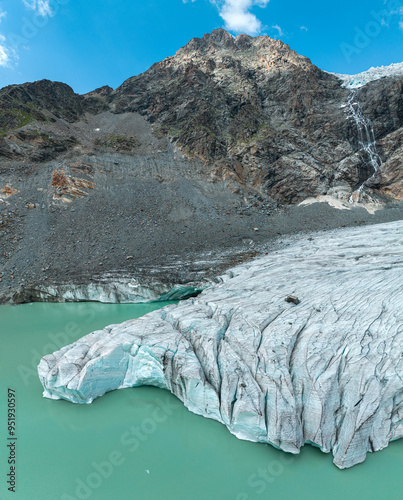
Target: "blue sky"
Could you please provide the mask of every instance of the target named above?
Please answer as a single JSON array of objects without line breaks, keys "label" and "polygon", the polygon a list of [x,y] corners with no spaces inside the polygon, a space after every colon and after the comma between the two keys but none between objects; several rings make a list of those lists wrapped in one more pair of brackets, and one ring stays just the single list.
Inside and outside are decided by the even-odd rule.
[{"label": "blue sky", "polygon": [[153,63],[173,54],[193,37],[198,37],[222,26],[235,35],[242,32],[254,35],[265,34],[282,40],[324,70],[352,74],[377,66],[403,61],[403,0],[339,0],[335,2],[322,1],[268,0],[0,0],[0,86],[46,78],[67,83],[77,92],[84,93],[106,84],[116,88],[127,78],[145,71]]}]

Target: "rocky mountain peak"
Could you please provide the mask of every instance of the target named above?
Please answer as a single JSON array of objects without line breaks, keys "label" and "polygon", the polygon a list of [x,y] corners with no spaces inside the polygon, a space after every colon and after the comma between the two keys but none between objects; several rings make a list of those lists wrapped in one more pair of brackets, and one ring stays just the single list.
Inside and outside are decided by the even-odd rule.
[{"label": "rocky mountain peak", "polygon": [[104,87],[88,94],[86,98],[75,93],[71,87],[64,83],[45,79],[18,85],[10,85],[0,90],[0,133],[5,133],[10,130],[15,130],[34,122],[53,122],[59,118],[71,123],[80,119],[85,111],[97,112],[105,109],[104,99],[112,89]]},{"label": "rocky mountain peak", "polygon": [[212,47],[219,48],[234,49],[235,45],[235,40],[233,36],[223,29],[221,28],[213,30],[211,33],[204,34],[202,38],[197,37],[193,38],[183,47],[177,51],[176,55],[180,55],[208,49]]},{"label": "rocky mountain peak", "polygon": [[[400,142],[387,138],[391,134],[401,137],[402,118],[403,78],[393,72],[394,77],[377,80],[359,90],[359,95],[351,96],[351,92],[343,87],[339,77],[322,71],[281,41],[267,36],[252,37],[244,34],[234,37],[221,28],[199,38],[194,38],[174,55],[152,66],[144,73],[126,80],[116,91],[106,85],[81,97],[65,84],[45,80],[0,90],[0,131],[4,137],[0,142],[0,155],[12,158],[25,147],[27,140],[18,130],[28,126],[37,132],[39,121],[43,129],[60,120],[71,122],[83,120],[84,115],[111,111],[114,115],[139,113],[152,125],[155,138],[168,138],[190,162],[202,160],[209,175],[228,179],[247,190],[251,188],[282,203],[295,203],[309,196],[325,195],[333,189],[347,197],[365,182],[368,189],[377,190],[381,185],[385,193],[401,197]],[[360,137],[363,122],[371,133],[380,159],[383,163],[375,177],[367,150]],[[119,136],[118,140],[127,145],[136,133],[134,129],[127,140]]]},{"label": "rocky mountain peak", "polygon": [[291,66],[297,66],[306,69],[310,69],[312,65],[309,59],[298,54],[287,45],[280,40],[271,38],[267,36],[252,37],[245,34],[240,34],[235,38],[223,29],[216,29],[200,38],[194,38],[177,52],[175,56],[164,61],[161,63],[176,64],[187,63],[191,62],[203,66],[204,61],[208,60],[211,68],[211,60],[215,61],[219,65],[223,58],[227,60],[232,59],[237,61],[241,61],[243,65],[253,68],[267,70],[267,69],[282,70],[289,68]]},{"label": "rocky mountain peak", "polygon": [[85,94],[84,95],[83,97],[87,98],[94,97],[108,97],[113,91],[113,90],[110,86],[106,85],[107,86],[103,86]]},{"label": "rocky mountain peak", "polygon": [[28,105],[43,108],[48,110],[62,108],[66,102],[70,103],[77,101],[78,95],[74,93],[73,89],[66,84],[59,82],[55,82],[44,79],[38,81],[17,85],[10,85],[0,90],[0,98],[3,105],[7,103],[13,104],[14,106],[18,104],[23,105]]},{"label": "rocky mountain peak", "polygon": [[15,129],[37,120],[44,123],[51,115],[57,118],[62,118],[72,122],[77,120],[83,114],[82,99],[78,94],[75,94],[72,88],[66,84],[59,82],[53,82],[46,79],[19,85],[10,85],[0,90],[0,131],[5,131],[9,129]]}]

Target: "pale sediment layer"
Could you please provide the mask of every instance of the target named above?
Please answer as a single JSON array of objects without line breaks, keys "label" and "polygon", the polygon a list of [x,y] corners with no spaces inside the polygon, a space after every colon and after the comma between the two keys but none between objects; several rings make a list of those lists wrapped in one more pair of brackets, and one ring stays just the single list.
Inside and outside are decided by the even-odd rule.
[{"label": "pale sediment layer", "polygon": [[[152,385],[170,390],[193,412],[222,422],[239,438],[272,444],[288,452],[297,453],[305,443],[311,443],[334,455],[334,463],[340,468],[350,467],[365,460],[367,452],[383,449],[392,440],[403,436],[403,221],[378,225],[332,231],[315,237],[296,240],[281,250],[236,267],[224,275],[221,282],[211,287],[195,298],[153,312],[141,318],[96,331],[42,359],[39,366],[39,376],[45,389],[44,396],[55,399],[61,398],[77,403],[87,403],[111,390],[144,385]],[[302,301],[297,305],[284,301],[290,293]]]}]

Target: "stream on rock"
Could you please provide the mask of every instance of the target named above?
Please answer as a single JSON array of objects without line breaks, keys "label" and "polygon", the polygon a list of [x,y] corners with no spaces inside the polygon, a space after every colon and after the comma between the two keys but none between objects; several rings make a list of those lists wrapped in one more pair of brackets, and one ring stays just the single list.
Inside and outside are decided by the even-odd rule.
[{"label": "stream on rock", "polygon": [[[356,124],[358,136],[358,143],[360,147],[366,154],[370,166],[373,170],[372,175],[368,178],[372,178],[382,165],[382,161],[376,149],[376,141],[372,122],[364,116],[362,108],[358,98],[358,90],[352,90],[348,99],[346,107],[349,118],[352,118]],[[350,198],[350,203],[362,201],[361,200],[367,178],[359,187],[356,191],[353,192]]]}]

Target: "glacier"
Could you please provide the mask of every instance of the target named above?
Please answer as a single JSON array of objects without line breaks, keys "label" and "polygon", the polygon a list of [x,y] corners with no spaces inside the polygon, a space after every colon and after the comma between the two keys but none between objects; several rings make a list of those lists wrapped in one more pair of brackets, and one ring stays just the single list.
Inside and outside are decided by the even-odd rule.
[{"label": "glacier", "polygon": [[[89,403],[109,391],[146,385],[167,389],[179,398],[190,411],[221,422],[235,435],[241,439],[270,444],[287,452],[298,453],[304,444],[316,445],[324,452],[332,452],[335,466],[344,469],[364,461],[367,453],[383,449],[390,441],[403,437],[403,221],[345,229],[291,238],[262,256],[233,268],[198,296],[155,311],[141,318],[110,326],[85,336],[72,344],[42,358],[37,369],[46,397],[80,403]],[[288,295],[297,296],[299,304],[285,301]]]},{"label": "glacier", "polygon": [[25,301],[58,302],[93,302],[126,304],[180,300],[199,294],[207,285],[209,281],[189,282],[185,284],[165,283],[155,280],[138,279],[133,277],[117,277],[110,273],[88,283],[84,284],[77,284],[71,283],[48,285],[38,285],[27,290],[21,289],[18,294],[13,293],[12,303],[20,303]]},{"label": "glacier", "polygon": [[365,85],[370,82],[386,77],[392,77],[403,76],[403,62],[399,63],[394,63],[388,66],[373,67],[368,70],[355,75],[351,75],[334,73],[330,73],[342,80],[342,86],[349,89],[356,89],[361,87]]}]

